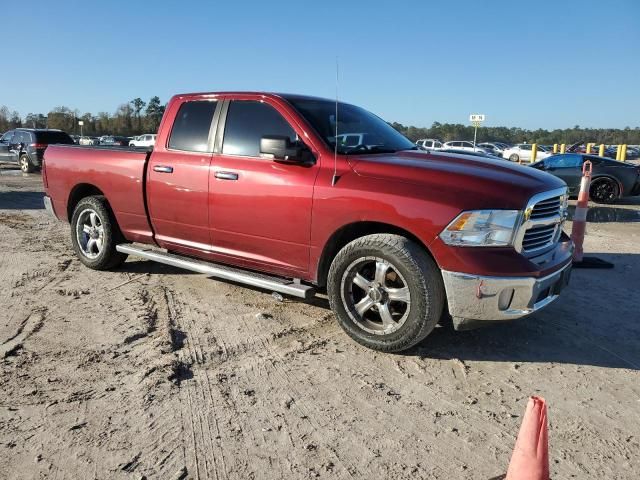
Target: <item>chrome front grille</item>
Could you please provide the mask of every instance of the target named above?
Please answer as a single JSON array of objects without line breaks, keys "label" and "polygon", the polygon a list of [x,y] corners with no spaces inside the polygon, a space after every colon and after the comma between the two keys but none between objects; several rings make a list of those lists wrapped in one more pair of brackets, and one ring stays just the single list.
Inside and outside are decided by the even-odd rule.
[{"label": "chrome front grille", "polygon": [[561,202],[561,196],[556,196],[551,198],[541,201],[535,204],[531,212],[530,218],[533,219],[544,218],[554,216],[560,214]]},{"label": "chrome front grille", "polygon": [[524,253],[526,252],[547,246],[548,245],[553,242],[557,229],[558,225],[551,225],[547,226],[537,227],[530,228],[525,232],[522,245]]},{"label": "chrome front grille", "polygon": [[523,213],[522,223],[516,235],[515,246],[517,250],[528,256],[532,256],[550,248],[558,242],[566,215],[567,201],[567,193],[566,188],[562,188],[536,195],[531,199]]}]

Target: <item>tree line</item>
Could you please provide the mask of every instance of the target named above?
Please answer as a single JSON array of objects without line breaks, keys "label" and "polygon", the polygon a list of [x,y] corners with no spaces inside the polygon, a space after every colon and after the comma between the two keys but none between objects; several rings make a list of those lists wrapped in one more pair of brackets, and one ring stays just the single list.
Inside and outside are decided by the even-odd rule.
[{"label": "tree line", "polygon": [[[147,103],[139,97],[120,105],[114,113],[105,112],[81,114],[77,109],[73,110],[65,106],[56,107],[46,114],[40,113],[28,113],[23,119],[17,111],[11,111],[5,106],[0,107],[0,133],[17,127],[38,128],[57,128],[72,134],[80,134],[79,120],[83,121],[82,134],[92,136],[111,134],[129,136],[156,132],[165,109],[158,96],[152,96]],[[514,127],[479,127],[477,134],[477,141],[500,141],[508,143],[573,144],[579,142],[592,142],[610,144],[640,144],[640,127],[619,129],[603,129],[583,128],[577,125],[572,128],[549,130],[541,129],[531,130]],[[413,141],[423,138],[432,138],[444,141],[457,140],[473,140],[474,130],[471,125],[435,122],[429,127],[406,126],[394,121],[390,125]]]},{"label": "tree line", "polygon": [[[95,136],[107,134],[130,136],[146,133],[155,133],[158,128],[166,106],[162,104],[158,96],[152,96],[147,103],[140,98],[136,98],[129,102],[121,104],[113,114],[106,112],[99,112],[95,115],[88,112],[82,114],[79,110],[61,106],[55,108],[47,114],[37,113],[28,113],[23,119],[16,110],[12,112],[5,106],[0,107],[0,132],[20,127],[31,128],[45,128],[60,129],[70,134],[78,134],[82,131],[82,135]],[[83,122],[82,129],[80,128],[79,121]]]},{"label": "tree line", "polygon": [[[628,144],[635,145],[640,144],[640,127],[619,129],[609,128],[598,129],[592,128],[583,128],[577,125],[572,128],[548,130],[542,129],[531,130],[515,127],[479,127],[477,131],[477,142],[498,141],[514,144],[519,143],[536,143],[545,145],[556,144],[572,144],[580,142],[594,142],[598,144]],[[474,126],[468,125],[434,122],[431,127],[426,128],[422,127],[407,126],[393,121],[391,126],[414,142],[419,139],[427,138],[440,140],[444,142],[454,140],[474,140]]]}]

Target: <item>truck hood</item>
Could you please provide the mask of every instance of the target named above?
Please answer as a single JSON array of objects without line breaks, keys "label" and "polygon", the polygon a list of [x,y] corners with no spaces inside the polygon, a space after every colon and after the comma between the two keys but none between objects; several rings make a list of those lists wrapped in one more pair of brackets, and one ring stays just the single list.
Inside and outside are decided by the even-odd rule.
[{"label": "truck hood", "polygon": [[567,186],[565,182],[552,175],[525,165],[518,165],[506,160],[486,158],[442,152],[428,152],[407,150],[392,154],[364,155],[346,157],[355,173],[361,176],[411,184],[425,187],[425,193],[434,198],[439,198],[463,209],[496,208],[522,209],[534,194]]}]

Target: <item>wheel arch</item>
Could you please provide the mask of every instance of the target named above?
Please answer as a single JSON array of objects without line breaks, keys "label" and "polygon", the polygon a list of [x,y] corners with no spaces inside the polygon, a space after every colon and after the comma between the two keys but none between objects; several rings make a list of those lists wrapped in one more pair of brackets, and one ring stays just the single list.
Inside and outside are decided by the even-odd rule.
[{"label": "wheel arch", "polygon": [[370,221],[361,221],[348,224],[341,227],[333,233],[325,244],[319,259],[316,277],[316,283],[320,286],[326,286],[329,269],[334,258],[343,247],[355,239],[368,235],[375,234],[394,234],[403,236],[411,240],[423,248],[427,255],[433,258],[433,256],[426,244],[416,235],[410,231],[392,224],[382,222]]},{"label": "wheel arch", "polygon": [[72,188],[69,195],[67,203],[67,220],[71,222],[74,210],[79,201],[86,197],[90,196],[101,195],[105,195],[99,188],[94,185],[87,183],[80,183]]}]

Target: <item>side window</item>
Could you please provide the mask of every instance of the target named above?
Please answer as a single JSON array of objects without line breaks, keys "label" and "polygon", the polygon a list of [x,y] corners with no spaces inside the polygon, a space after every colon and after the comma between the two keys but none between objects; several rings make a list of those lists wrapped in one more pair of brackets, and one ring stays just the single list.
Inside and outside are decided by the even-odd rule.
[{"label": "side window", "polygon": [[526,151],[531,151],[532,148],[530,144],[529,146],[528,144],[526,145],[522,145],[521,144],[520,149]]},{"label": "side window", "polygon": [[2,143],[9,143],[13,136],[14,135],[14,131],[9,131],[4,134],[1,139]]},{"label": "side window", "polygon": [[582,164],[582,159],[581,155],[575,154],[563,154],[550,157],[545,161],[545,166],[553,168],[571,168],[580,167]]},{"label": "side window", "polygon": [[186,102],[182,104],[176,116],[169,141],[168,147],[171,149],[196,152],[206,152],[210,151],[208,142],[211,125],[217,102],[213,101],[195,101],[191,102]]},{"label": "side window", "polygon": [[296,133],[286,120],[272,107],[264,103],[256,101],[231,101],[226,120],[222,153],[228,155],[259,157],[260,149],[260,141],[263,136],[288,136],[291,142],[295,142],[297,138]]},{"label": "side window", "polygon": [[30,135],[28,132],[20,131],[21,132],[16,132],[13,142],[14,144],[18,144],[23,143],[21,144],[27,145],[32,142],[30,140]]}]

